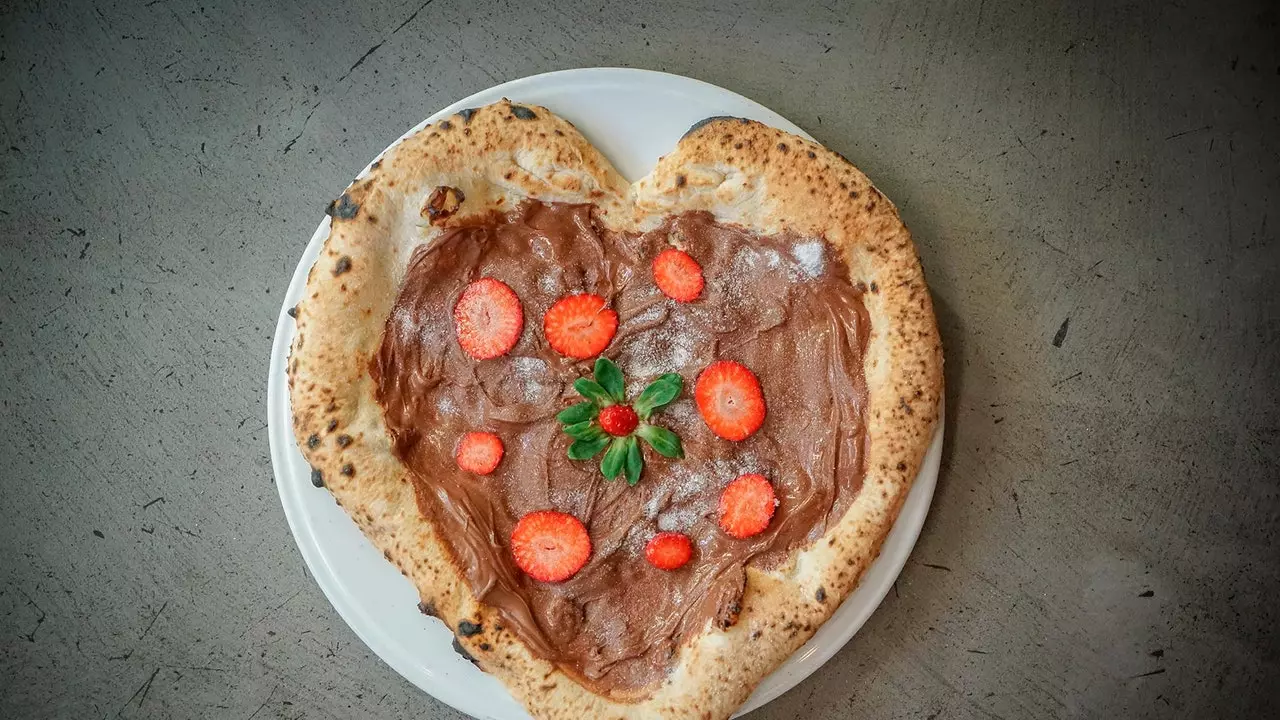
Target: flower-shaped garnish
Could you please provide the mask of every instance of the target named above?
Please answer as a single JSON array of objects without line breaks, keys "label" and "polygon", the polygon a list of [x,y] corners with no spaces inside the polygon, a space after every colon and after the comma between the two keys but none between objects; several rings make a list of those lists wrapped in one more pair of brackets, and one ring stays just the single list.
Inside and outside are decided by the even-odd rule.
[{"label": "flower-shaped garnish", "polygon": [[574,388],[587,400],[564,409],[557,416],[567,434],[575,439],[568,449],[568,458],[575,460],[587,460],[606,449],[600,466],[605,479],[612,480],[624,472],[629,485],[636,485],[643,468],[643,456],[637,438],[642,439],[661,455],[670,458],[683,458],[683,451],[679,437],[668,429],[648,423],[652,414],[678,397],[683,387],[683,378],[678,374],[670,373],[660,376],[644,389],[631,405],[626,405],[625,381],[621,369],[607,358],[600,357],[594,365],[594,379],[583,377],[575,381]]}]

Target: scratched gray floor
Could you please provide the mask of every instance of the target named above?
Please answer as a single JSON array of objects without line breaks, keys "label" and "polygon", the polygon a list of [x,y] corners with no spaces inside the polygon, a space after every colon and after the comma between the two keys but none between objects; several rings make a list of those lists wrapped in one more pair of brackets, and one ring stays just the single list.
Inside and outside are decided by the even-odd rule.
[{"label": "scratched gray floor", "polygon": [[389,140],[445,103],[500,81],[552,69],[616,64],[667,70],[725,85],[773,107],[855,161],[899,204],[921,247],[948,344],[949,443],[931,521],[898,585],[856,640],[811,679],[754,717],[1245,717],[1274,707],[1280,675],[1278,536],[1280,301],[1277,14],[1274,4],[1069,2],[1038,9],[1010,0],[929,5],[901,0],[846,6],[605,2],[572,10],[533,1],[485,5],[474,0],[243,3],[209,0],[4,3],[0,13],[0,413],[0,717],[458,718],[381,664],[344,625],[303,570],[273,488],[264,427],[265,369],[279,296],[324,204]]}]

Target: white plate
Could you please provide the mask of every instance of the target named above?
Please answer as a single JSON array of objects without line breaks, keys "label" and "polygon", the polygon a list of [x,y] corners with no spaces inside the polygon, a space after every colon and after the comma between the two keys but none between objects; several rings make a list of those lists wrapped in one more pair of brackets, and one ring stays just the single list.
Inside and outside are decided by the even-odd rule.
[{"label": "white plate", "polygon": [[[268,422],[273,469],[284,510],[306,564],[333,606],[362,640],[400,674],[441,701],[476,718],[502,720],[529,718],[500,682],[460,658],[451,648],[451,633],[443,624],[427,618],[417,611],[418,598],[411,584],[371,545],[326,491],[312,487],[309,468],[293,441],[285,364],[295,327],[285,310],[300,301],[309,269],[319,253],[328,228],[327,216],[316,230],[293,275],[276,327],[268,384]],[[503,97],[547,107],[574,123],[631,181],[645,175],[693,123],[714,115],[748,117],[808,138],[803,130],[761,105],[725,89],[688,78],[643,70],[599,68],[555,72],[516,80],[485,90],[443,109],[405,134],[464,108],[491,103]],[[940,426],[897,522],[877,559],[856,591],[799,651],[760,684],[738,714],[756,709],[798,684],[836,653],[864,623],[893,584],[917,538],[929,508],[936,481],[943,436]]]}]

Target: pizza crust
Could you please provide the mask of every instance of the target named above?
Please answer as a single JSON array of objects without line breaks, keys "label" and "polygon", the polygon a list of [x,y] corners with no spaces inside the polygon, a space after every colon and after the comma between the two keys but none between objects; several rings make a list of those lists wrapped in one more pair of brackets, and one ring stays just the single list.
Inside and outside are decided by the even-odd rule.
[{"label": "pizza crust", "polygon": [[[852,591],[874,558],[898,514],[936,426],[942,389],[942,351],[929,295],[909,233],[892,205],[844,158],[814,143],[753,121],[718,117],[695,126],[648,176],[631,187],[573,126],[544,108],[501,101],[430,125],[393,147],[329,207],[332,223],[323,251],[309,274],[288,367],[295,434],[306,460],[363,532],[419,588],[423,610],[454,628],[458,645],[483,669],[499,677],[535,718],[729,717],[759,682],[804,643]],[[413,484],[393,454],[368,370],[412,249],[470,218],[511,208],[527,197],[547,202],[596,203],[603,222],[618,230],[650,228],[668,214],[707,209],[720,221],[741,224],[765,235],[785,230],[825,238],[840,250],[855,283],[865,283],[864,303],[872,323],[863,368],[868,389],[866,474],[861,491],[843,518],[784,565],[764,573],[750,567],[739,620],[727,630],[710,626],[684,646],[671,673],[653,687],[607,698],[589,691],[567,673],[533,655],[493,609],[476,600],[448,550],[418,508]],[[453,188],[463,197],[454,214],[431,221],[426,206],[438,187]]]}]

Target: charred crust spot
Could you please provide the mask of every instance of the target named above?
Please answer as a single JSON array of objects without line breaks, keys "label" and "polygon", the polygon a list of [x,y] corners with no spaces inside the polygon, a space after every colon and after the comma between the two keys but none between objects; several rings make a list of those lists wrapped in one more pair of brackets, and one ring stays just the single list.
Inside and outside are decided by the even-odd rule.
[{"label": "charred crust spot", "polygon": [[458,634],[464,637],[470,637],[480,633],[483,629],[482,624],[477,623],[473,623],[467,620],[461,620],[458,624]]},{"label": "charred crust spot", "polygon": [[324,486],[323,472],[317,468],[312,468],[311,475],[311,481],[314,487],[319,488],[323,488]]},{"label": "charred crust spot", "polygon": [[298,308],[296,305],[287,309],[286,312],[290,317],[296,319],[298,314]]},{"label": "charred crust spot", "polygon": [[508,171],[503,176],[505,180],[511,180],[514,174],[513,172],[509,171]]},{"label": "charred crust spot", "polygon": [[451,217],[459,210],[461,205],[465,200],[465,195],[461,189],[449,186],[438,186],[430,194],[420,214],[428,218],[430,223],[434,225],[441,223]]},{"label": "charred crust spot", "polygon": [[352,438],[346,434],[342,434],[337,437],[336,441],[339,447],[344,448],[348,446],[352,443]]},{"label": "charred crust spot", "polygon": [[479,644],[479,649],[486,652],[490,651],[493,647],[488,643],[483,643],[483,642]]},{"label": "charred crust spot", "polygon": [[875,208],[876,204],[876,198],[873,196],[868,199],[866,206],[866,210],[871,211]]},{"label": "charred crust spot", "polygon": [[478,109],[476,108],[466,108],[461,110],[456,114],[464,120],[464,124],[468,124]]},{"label": "charred crust spot", "polygon": [[374,170],[378,169],[381,165],[381,160],[375,160],[371,165],[369,169]]},{"label": "charred crust spot", "polygon": [[326,427],[327,432],[333,432],[337,428],[338,424],[338,420],[336,418],[330,420]]},{"label": "charred crust spot", "polygon": [[685,187],[687,180],[686,176],[682,174],[678,174],[676,177],[675,182],[676,187]]},{"label": "charred crust spot", "polygon": [[330,203],[325,213],[336,219],[352,219],[356,217],[360,208],[359,204],[353,201],[348,193],[343,193],[338,199]]},{"label": "charred crust spot", "polygon": [[898,471],[905,471],[907,468],[906,464],[902,462],[898,462],[896,467]]},{"label": "charred crust spot", "polygon": [[422,614],[432,617],[438,617],[438,611],[433,601],[420,601],[417,607]]},{"label": "charred crust spot", "polygon": [[464,659],[479,667],[479,664],[473,656],[464,648],[455,636],[452,641],[452,649]]},{"label": "charred crust spot", "polygon": [[744,123],[750,122],[744,118],[738,118],[731,116],[711,116],[695,123],[682,135],[681,140],[705,126],[711,123],[722,120],[739,120]]},{"label": "charred crust spot", "polygon": [[339,276],[349,271],[352,266],[352,259],[348,256],[341,256],[335,264],[333,271],[334,277]]},{"label": "charred crust spot", "polygon": [[849,198],[855,198],[855,200],[858,196],[858,192],[855,190],[850,190],[848,194]]},{"label": "charred crust spot", "polygon": [[440,122],[439,125],[440,129],[448,131],[452,129],[452,123],[447,119]]},{"label": "charred crust spot", "polygon": [[806,153],[808,158],[811,159],[816,159],[816,153],[811,150]]},{"label": "charred crust spot", "polygon": [[735,600],[726,609],[725,614],[718,619],[719,626],[723,629],[727,629],[733,626],[738,622],[741,611],[741,606],[739,601]]},{"label": "charred crust spot", "polygon": [[537,118],[537,116],[533,111],[526,107],[517,105],[511,105],[511,113],[517,118],[521,120],[533,120]]},{"label": "charred crust spot", "polygon": [[905,398],[900,397],[900,406],[907,415],[913,415],[914,413],[913,409],[910,406]]},{"label": "charred crust spot", "polygon": [[759,639],[762,635],[762,631],[756,630],[751,633],[750,638],[752,641]]},{"label": "charred crust spot", "polygon": [[733,146],[735,150],[741,150],[743,147],[743,143],[739,142],[734,144],[734,146]]},{"label": "charred crust spot", "polygon": [[786,143],[781,143],[781,142],[777,144],[777,149],[781,152],[785,153],[789,152],[789,148]]},{"label": "charred crust spot", "polygon": [[867,286],[863,281],[859,281],[853,286],[857,292],[864,293],[868,290]]},{"label": "charred crust spot", "polygon": [[349,477],[354,475],[355,470],[353,464],[348,463],[343,465],[340,471],[345,476]]},{"label": "charred crust spot", "polygon": [[879,293],[878,292],[878,286],[876,282],[872,281],[870,284],[870,289],[873,294]]},{"label": "charred crust spot", "polygon": [[827,594],[824,587],[821,586],[816,589],[815,597],[816,601],[820,603],[824,603],[827,597]]},{"label": "charred crust spot", "polygon": [[564,133],[560,130],[556,129],[553,131],[556,136],[564,137]]},{"label": "charred crust spot", "polygon": [[319,446],[321,440],[318,434],[313,434],[308,437],[307,442],[307,447],[310,449],[314,449]]}]

